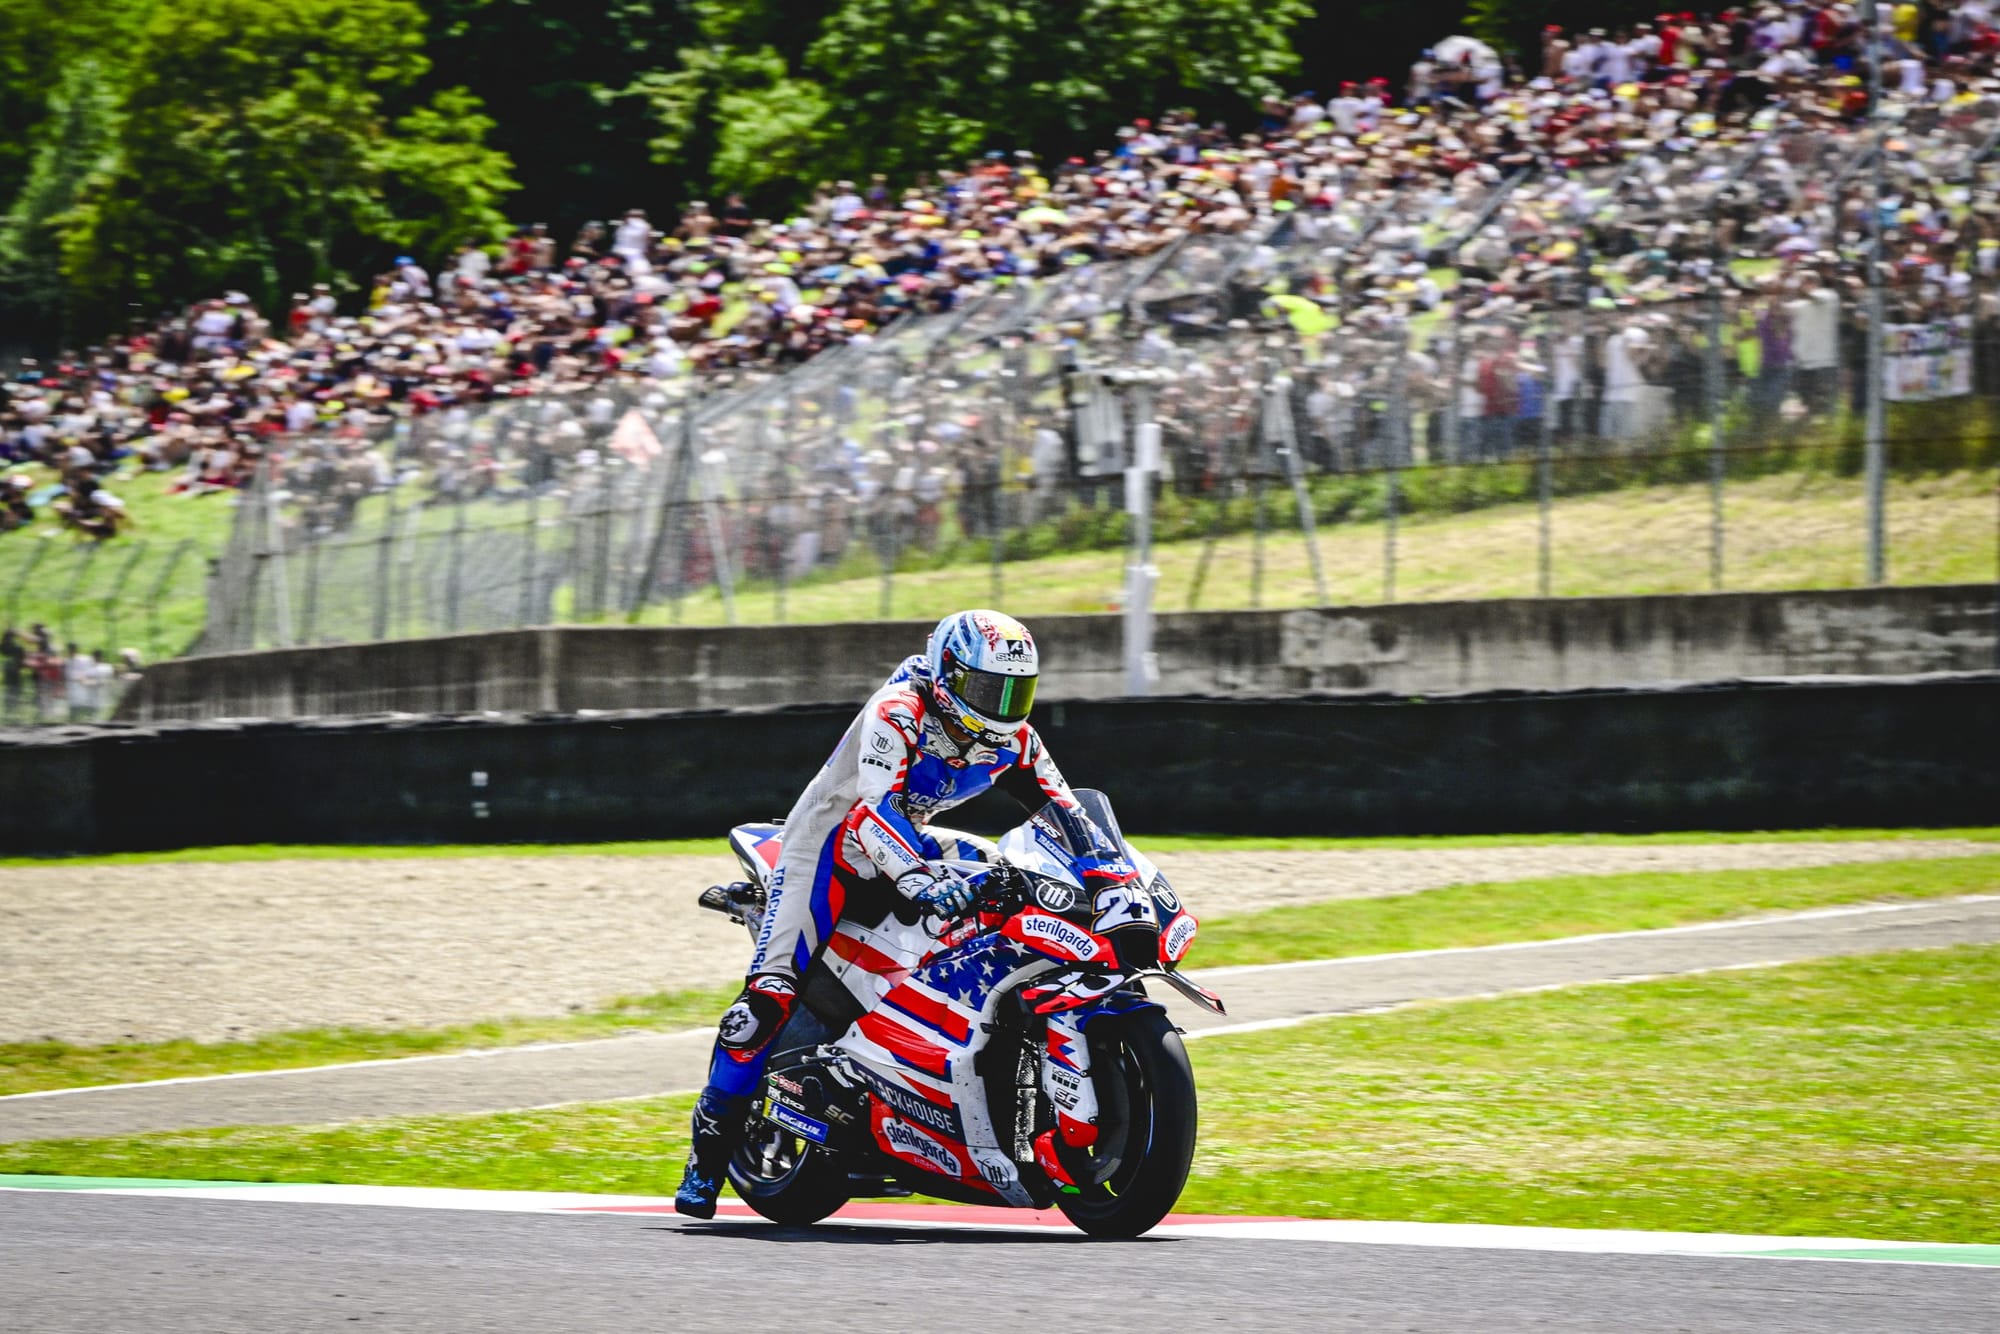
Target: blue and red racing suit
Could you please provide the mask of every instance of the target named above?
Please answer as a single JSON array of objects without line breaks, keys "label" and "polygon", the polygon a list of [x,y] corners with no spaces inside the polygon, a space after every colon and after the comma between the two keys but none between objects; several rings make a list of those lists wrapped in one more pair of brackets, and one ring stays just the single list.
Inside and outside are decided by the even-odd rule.
[{"label": "blue and red racing suit", "polygon": [[763,1072],[765,1050],[791,1013],[800,980],[839,920],[850,889],[883,876],[891,885],[941,857],[989,861],[992,845],[963,834],[928,828],[931,818],[996,786],[1033,810],[1051,799],[1074,805],[1075,799],[1032,727],[1024,723],[998,747],[978,738],[960,748],[930,710],[930,666],[920,654],[907,659],[862,709],[785,820],[782,854],[774,876],[745,991],[722,1019],[710,1076],[711,1091],[735,1097],[754,1093]]}]

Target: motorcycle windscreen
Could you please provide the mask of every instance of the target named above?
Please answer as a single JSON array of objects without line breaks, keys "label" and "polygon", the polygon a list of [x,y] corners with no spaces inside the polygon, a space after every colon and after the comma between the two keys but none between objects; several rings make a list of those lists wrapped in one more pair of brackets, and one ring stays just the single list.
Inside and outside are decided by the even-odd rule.
[{"label": "motorcycle windscreen", "polygon": [[1122,834],[1109,800],[1100,790],[1076,789],[1074,793],[1080,809],[1072,809],[1053,801],[1044,805],[1033,818],[1055,837],[1073,859],[1107,860],[1124,859],[1127,853]]}]

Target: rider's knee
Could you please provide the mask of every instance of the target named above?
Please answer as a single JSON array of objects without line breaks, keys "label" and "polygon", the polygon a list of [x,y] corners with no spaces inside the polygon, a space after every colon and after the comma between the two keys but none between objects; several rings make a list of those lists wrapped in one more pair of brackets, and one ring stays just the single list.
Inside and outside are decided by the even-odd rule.
[{"label": "rider's knee", "polygon": [[751,976],[743,990],[721,1018],[718,1040],[720,1049],[738,1062],[748,1061],[759,1055],[785,1025],[796,1003],[797,990],[795,981],[784,974],[763,973]]}]

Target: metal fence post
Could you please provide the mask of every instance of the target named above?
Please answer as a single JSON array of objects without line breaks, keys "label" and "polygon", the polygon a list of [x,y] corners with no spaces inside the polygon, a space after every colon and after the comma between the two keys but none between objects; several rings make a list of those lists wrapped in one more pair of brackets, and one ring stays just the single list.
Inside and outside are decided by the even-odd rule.
[{"label": "metal fence post", "polygon": [[1414,458],[1413,426],[1408,395],[1408,332],[1406,327],[1398,327],[1389,383],[1385,505],[1383,603],[1393,603],[1396,595],[1401,468]]},{"label": "metal fence post", "polygon": [[160,659],[159,610],[172,577],[187,552],[196,545],[193,538],[183,540],[174,548],[151,587],[146,600],[147,630],[147,661]]},{"label": "metal fence post", "polygon": [[1315,605],[1326,606],[1330,601],[1317,538],[1311,494],[1299,460],[1296,420],[1291,408],[1292,382],[1288,375],[1280,374],[1270,381],[1267,408],[1270,424],[1275,427],[1274,443],[1295,498],[1315,595]]},{"label": "metal fence post", "polygon": [[279,509],[274,459],[266,459],[267,484],[265,490],[263,519],[266,535],[267,564],[273,581],[273,606],[275,618],[275,640],[280,647],[294,644],[291,599],[285,556],[282,518]]},{"label": "metal fence post", "polygon": [[464,483],[462,478],[454,496],[454,517],[447,539],[448,563],[446,578],[446,612],[445,633],[455,633],[458,629],[461,615],[463,534],[465,527]]},{"label": "metal fence post", "polygon": [[304,606],[301,618],[301,642],[310,645],[317,642],[320,573],[322,561],[322,549],[325,544],[324,536],[312,536],[309,540],[306,556],[305,593]]},{"label": "metal fence post", "polygon": [[1432,464],[1443,462],[1454,465],[1462,461],[1464,428],[1461,420],[1462,378],[1464,373],[1463,328],[1458,322],[1459,312],[1453,302],[1453,325],[1447,337],[1448,349],[1445,364],[1445,402],[1443,416],[1443,460],[1437,459],[1433,451]]},{"label": "metal fence post", "polygon": [[1722,293],[1723,276],[1718,270],[1709,274],[1707,310],[1708,332],[1705,351],[1705,380],[1709,425],[1709,470],[1711,515],[1710,550],[1710,583],[1713,590],[1720,591],[1723,586],[1725,533],[1723,503],[1725,456],[1724,388]]},{"label": "metal fence post", "polygon": [[522,587],[517,625],[525,627],[536,623],[536,614],[539,607],[538,531],[540,491],[538,486],[530,489],[527,504],[527,514],[522,551]]},{"label": "metal fence post", "polygon": [[683,502],[689,488],[696,456],[696,413],[700,400],[697,392],[691,390],[683,400],[676,446],[670,458],[663,458],[660,465],[666,468],[653,538],[628,611],[627,623],[637,623],[657,583],[662,564],[671,558],[675,572],[669,587],[670,619],[679,622],[684,558],[684,541],[680,539]]},{"label": "metal fence post", "polygon": [[7,607],[6,623],[9,628],[18,626],[18,611],[20,597],[29,579],[52,545],[47,539],[35,543],[28,558],[24,563],[9,592]]},{"label": "metal fence post", "polygon": [[82,581],[89,570],[100,549],[100,544],[94,543],[79,550],[74,572],[64,587],[59,606],[58,622],[61,640],[64,646],[71,642],[71,611]]},{"label": "metal fence post", "polygon": [[720,461],[713,452],[701,458],[704,511],[710,545],[712,562],[720,596],[724,606],[726,624],[734,626],[737,622],[734,594],[734,582],[722,509],[723,504],[713,471]]},{"label": "metal fence post", "polygon": [[1865,441],[1867,541],[1867,575],[1870,585],[1881,585],[1887,578],[1885,519],[1886,496],[1885,309],[1883,286],[1883,228],[1885,125],[1882,109],[1882,37],[1878,0],[1862,0],[1862,18],[1867,44],[1868,131],[1873,148],[1871,163],[1871,188],[1867,193],[1868,330],[1866,360],[1869,389]]},{"label": "metal fence post", "polygon": [[373,613],[372,638],[379,642],[389,638],[394,576],[393,550],[398,511],[399,483],[392,470],[392,479],[385,497],[385,511],[376,562],[377,586]]},{"label": "metal fence post", "polygon": [[1556,341],[1545,324],[1539,338],[1542,369],[1547,378],[1547,388],[1542,397],[1542,413],[1539,424],[1537,473],[1538,515],[1538,596],[1546,599],[1552,595],[1552,522]]},{"label": "metal fence post", "polygon": [[110,653],[118,638],[117,629],[118,625],[117,604],[125,585],[148,549],[148,543],[143,540],[137,542],[127,559],[119,568],[102,602],[104,649]]}]

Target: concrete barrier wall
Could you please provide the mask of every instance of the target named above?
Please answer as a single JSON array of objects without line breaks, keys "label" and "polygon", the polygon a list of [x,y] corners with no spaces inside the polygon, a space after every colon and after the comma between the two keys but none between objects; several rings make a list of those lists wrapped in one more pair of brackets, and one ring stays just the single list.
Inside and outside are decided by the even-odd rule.
[{"label": "concrete barrier wall", "polygon": [[[1073,783],[1106,789],[1133,830],[1352,835],[1556,831],[1627,831],[1991,823],[2000,803],[2000,672],[1876,680],[1730,682],[1669,689],[1261,699],[1198,698],[1063,702],[1037,708],[1037,724]],[[778,709],[617,713],[592,717],[511,716],[61,729],[0,743],[0,784],[23,799],[0,803],[0,845],[13,852],[145,849],[218,843],[548,841],[719,835],[733,823],[782,813],[821,764],[851,715],[851,705]],[[1011,807],[989,808],[953,813],[979,829],[1014,823]]]},{"label": "concrete barrier wall", "polygon": [[[1808,592],[1426,603],[1284,611],[1165,614],[1157,629],[1161,694],[1247,695],[1346,691],[1414,694],[1493,689],[1552,689],[1783,675],[1889,675],[1996,667],[1994,588],[1971,585]],[[859,701],[902,656],[922,646],[928,621],[730,628],[582,627],[457,636],[439,639],[202,656],[155,665],[127,697],[119,716],[134,721],[235,717],[287,718],[393,712],[572,712],[585,709],[704,708]],[[1114,615],[1054,615],[1031,618],[1047,664],[1043,699],[1102,699],[1123,695],[1120,619]]]}]

